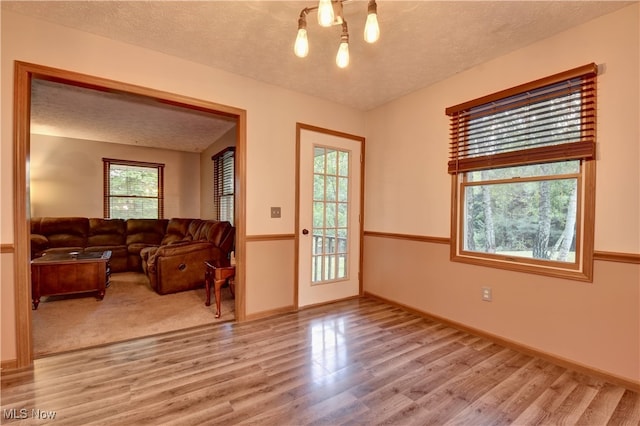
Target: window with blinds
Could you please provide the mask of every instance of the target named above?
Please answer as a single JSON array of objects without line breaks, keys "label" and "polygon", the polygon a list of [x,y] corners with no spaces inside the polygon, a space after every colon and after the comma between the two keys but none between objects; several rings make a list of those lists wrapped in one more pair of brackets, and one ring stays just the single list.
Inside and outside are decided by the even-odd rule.
[{"label": "window with blinds", "polygon": [[216,219],[222,221],[229,221],[233,226],[234,222],[234,207],[235,185],[235,147],[228,147],[212,157],[214,164],[214,210],[216,213]]},{"label": "window with blinds", "polygon": [[103,158],[103,191],[104,195],[103,214],[105,218],[120,218],[124,219],[135,218],[164,218],[163,176],[164,164],[132,161]]},{"label": "window with blinds", "polygon": [[591,281],[592,268],[597,96],[596,85],[597,65],[590,64],[445,109],[450,118],[450,156],[447,169],[453,178],[451,259],[460,261]]}]

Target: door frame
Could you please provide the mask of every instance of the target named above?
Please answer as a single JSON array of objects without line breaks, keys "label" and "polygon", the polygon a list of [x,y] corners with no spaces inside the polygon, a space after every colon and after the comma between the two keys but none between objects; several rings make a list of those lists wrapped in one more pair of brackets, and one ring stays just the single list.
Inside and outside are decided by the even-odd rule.
[{"label": "door frame", "polygon": [[[298,299],[299,295],[299,259],[300,237],[301,232],[300,223],[300,185],[301,161],[300,156],[301,134],[302,130],[312,131],[325,134],[352,140],[360,143],[361,152],[360,183],[360,209],[359,214],[360,218],[359,243],[360,244],[358,281],[359,285],[359,297],[363,296],[363,263],[364,241],[364,200],[365,178],[365,137],[298,122],[296,124],[296,160],[295,183],[296,187],[295,204],[296,211],[295,218],[295,240],[294,279],[293,306],[297,311],[299,307]],[[308,305],[303,308],[308,308],[317,305]],[[320,303],[322,304],[331,303],[331,302]]]},{"label": "door frame", "polygon": [[33,79],[42,79],[115,93],[125,93],[147,97],[168,104],[227,116],[235,119],[237,124],[236,138],[235,201],[236,254],[236,286],[235,315],[237,323],[244,321],[246,316],[245,306],[246,200],[246,111],[242,109],[154,89],[80,73],[20,61],[16,61],[14,67],[14,103],[13,107],[14,139],[14,219],[14,288],[16,355],[16,368],[30,367],[33,363],[32,323],[30,277],[30,241],[29,178],[31,94],[31,83]]}]

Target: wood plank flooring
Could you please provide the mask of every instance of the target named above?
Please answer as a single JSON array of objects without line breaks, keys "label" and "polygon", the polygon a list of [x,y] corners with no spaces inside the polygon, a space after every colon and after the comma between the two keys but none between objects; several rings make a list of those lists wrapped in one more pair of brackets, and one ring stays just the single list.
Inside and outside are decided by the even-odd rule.
[{"label": "wood plank flooring", "polygon": [[61,425],[150,425],[243,424],[266,425],[539,425],[640,425],[640,394],[564,368],[371,299],[364,298],[342,302],[267,319],[238,324],[216,324],[37,359],[31,370],[4,373],[1,378],[2,424],[42,424],[46,421]]}]

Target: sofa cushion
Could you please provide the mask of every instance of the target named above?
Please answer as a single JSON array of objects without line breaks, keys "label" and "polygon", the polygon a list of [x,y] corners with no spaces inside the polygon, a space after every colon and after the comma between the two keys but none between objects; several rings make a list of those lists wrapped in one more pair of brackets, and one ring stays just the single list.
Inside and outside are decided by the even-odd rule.
[{"label": "sofa cushion", "polygon": [[43,235],[31,233],[30,237],[31,245],[31,254],[32,258],[35,257],[40,256],[43,251],[49,248],[49,242],[47,238]]},{"label": "sofa cushion", "polygon": [[[128,219],[126,222],[126,231],[127,235],[126,240],[126,244],[129,246],[137,244],[144,244],[144,246],[155,245],[160,245],[161,242],[165,234],[168,222],[168,219]],[[138,254],[141,248],[137,249]],[[130,254],[132,251],[130,248]]]},{"label": "sofa cushion", "polygon": [[124,219],[113,219],[91,218],[89,221],[89,233],[87,241],[87,245],[90,247],[95,246],[118,246],[126,244],[126,223]]},{"label": "sofa cushion", "polygon": [[190,239],[195,241],[200,240],[200,229],[202,225],[205,221],[200,219],[193,219],[189,225],[188,232],[188,236]]},{"label": "sofa cushion", "polygon": [[89,228],[89,219],[81,217],[71,217],[51,218],[45,217],[40,220],[39,230],[39,234],[44,235],[48,240],[50,248],[69,247],[85,247],[87,244],[87,240]]},{"label": "sofa cushion", "polygon": [[180,241],[191,240],[192,238],[188,233],[190,225],[193,219],[179,218],[171,218],[168,223],[165,235],[162,240],[160,245],[165,245],[173,243]]},{"label": "sofa cushion", "polygon": [[212,243],[216,246],[220,246],[223,242],[223,238],[226,237],[231,230],[232,227],[230,223],[225,221],[221,222],[215,221],[206,221],[200,226],[198,236],[198,240],[205,240]]}]

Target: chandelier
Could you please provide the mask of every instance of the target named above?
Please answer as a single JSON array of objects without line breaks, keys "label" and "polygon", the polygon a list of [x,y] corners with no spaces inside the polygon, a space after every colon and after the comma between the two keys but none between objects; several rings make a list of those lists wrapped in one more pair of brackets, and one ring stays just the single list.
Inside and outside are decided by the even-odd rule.
[{"label": "chandelier", "polygon": [[[336,25],[341,25],[342,30],[339,47],[336,57],[336,63],[338,67],[343,68],[347,67],[349,63],[349,36],[347,23],[343,15],[343,4],[350,0],[319,0],[318,5],[316,6],[305,8],[301,11],[298,21],[298,28],[297,37],[294,46],[294,52],[298,57],[303,58],[307,56],[309,51],[309,47],[307,35],[307,14],[312,11],[317,11],[318,24],[323,27],[330,27]],[[380,31],[377,18],[377,5],[375,0],[368,1],[367,17],[364,32],[364,38],[367,43],[374,43],[379,39]]]}]

